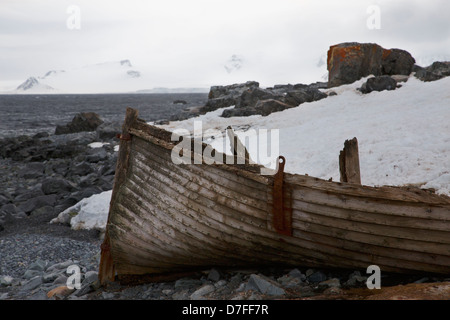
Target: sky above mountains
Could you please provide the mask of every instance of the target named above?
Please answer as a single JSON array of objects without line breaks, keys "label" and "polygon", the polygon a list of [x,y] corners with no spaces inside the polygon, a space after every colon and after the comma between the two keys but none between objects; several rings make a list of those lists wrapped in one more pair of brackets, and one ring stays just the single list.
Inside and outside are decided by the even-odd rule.
[{"label": "sky above mountains", "polygon": [[50,70],[65,70],[103,62],[129,59],[147,81],[147,87],[203,87],[255,80],[266,86],[282,83],[291,83],[323,81],[322,76],[326,75],[326,54],[330,45],[348,41],[375,42],[386,48],[400,48],[409,51],[422,66],[437,59],[450,61],[450,24],[448,17],[450,2],[443,0],[356,0],[346,1],[324,0],[286,0],[280,1],[254,0],[130,0],[126,1],[110,0],[89,1],[85,0],[0,0],[0,81],[22,81],[31,76],[42,76]]}]

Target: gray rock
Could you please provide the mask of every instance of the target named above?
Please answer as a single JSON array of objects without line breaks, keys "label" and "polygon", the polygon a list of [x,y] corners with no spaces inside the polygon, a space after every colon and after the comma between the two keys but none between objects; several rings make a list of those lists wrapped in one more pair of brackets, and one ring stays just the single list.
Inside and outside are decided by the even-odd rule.
[{"label": "gray rock", "polygon": [[410,75],[413,69],[415,63],[415,59],[411,55],[410,53],[404,50],[398,49],[392,49],[390,50],[384,50],[381,62],[382,74],[387,75],[406,75],[406,76]]},{"label": "gray rock", "polygon": [[64,192],[69,192],[76,188],[73,184],[66,180],[61,178],[46,178],[42,183],[42,187],[41,185],[42,192],[46,195],[59,193]]},{"label": "gray rock", "polygon": [[184,278],[183,278],[176,281],[174,287],[175,285],[175,289],[181,289],[197,287],[201,285],[202,284],[201,280],[196,279]]},{"label": "gray rock", "polygon": [[67,175],[71,176],[76,175],[81,176],[85,176],[92,172],[93,172],[93,168],[91,166],[88,162],[82,161],[84,162],[82,162],[71,167],[68,171]]},{"label": "gray rock", "polygon": [[20,291],[23,292],[28,292],[35,289],[40,286],[43,282],[42,283],[42,278],[41,276],[37,276],[31,279],[21,286]]},{"label": "gray rock", "polygon": [[55,204],[56,200],[56,195],[52,194],[53,195],[48,195],[40,196],[33,198],[19,205],[18,208],[21,211],[26,212],[24,213],[29,214],[33,211],[42,207],[47,206],[52,206]]},{"label": "gray rock", "polygon": [[207,279],[212,281],[215,282],[219,281],[221,276],[219,272],[215,269],[211,269],[208,274],[208,275]]},{"label": "gray rock", "polygon": [[7,287],[12,285],[14,278],[10,276],[0,276],[0,287]]},{"label": "gray rock", "polygon": [[31,279],[37,276],[42,276],[43,274],[43,272],[42,271],[32,270],[26,270],[24,274],[23,273],[23,278],[26,279]]},{"label": "gray rock", "polygon": [[41,272],[45,271],[48,265],[49,264],[45,261],[41,259],[38,259],[30,265],[28,269],[28,270],[32,270],[41,271]]},{"label": "gray rock", "polygon": [[203,296],[208,294],[214,292],[215,288],[213,285],[209,284],[208,284],[201,287],[191,294],[190,299],[192,300],[196,300],[203,299]]},{"label": "gray rock", "polygon": [[63,125],[58,125],[55,131],[55,135],[67,134],[85,131],[95,131],[97,127],[103,123],[103,120],[100,119],[99,115],[93,112],[88,112],[86,113],[80,113],[75,116],[69,124]]},{"label": "gray rock", "polygon": [[341,287],[340,280],[337,278],[331,278],[333,279],[326,280],[319,283],[319,286],[334,287]]},{"label": "gray rock", "polygon": [[414,69],[415,73],[415,77],[421,80],[426,82],[439,80],[445,77],[450,76],[450,63],[449,61],[443,62],[436,61],[431,65],[427,67],[423,68],[419,66],[415,66]]},{"label": "gray rock", "polygon": [[379,76],[370,78],[364,83],[360,89],[361,92],[365,94],[375,91],[394,90],[396,89],[397,83],[394,79],[389,76],[383,75],[384,76]]},{"label": "gray rock", "polygon": [[172,299],[175,300],[188,300],[189,298],[189,290],[187,289],[183,289],[183,290],[175,292],[172,296]]},{"label": "gray rock", "polygon": [[[55,272],[56,273],[48,273],[43,275],[42,279],[44,283],[51,283],[55,284],[55,282],[60,276],[60,274]],[[66,276],[65,278],[67,278]],[[64,282],[65,284],[65,281]]]},{"label": "gray rock", "polygon": [[322,272],[320,271],[318,271],[313,273],[309,276],[308,277],[308,281],[313,283],[317,283],[322,282],[326,280],[327,280],[327,276]]},{"label": "gray rock", "polygon": [[53,282],[54,285],[60,284],[63,285],[61,284],[66,284],[67,282],[68,277],[64,275],[60,274],[61,275],[58,275],[56,279]]},{"label": "gray rock", "polygon": [[269,295],[276,296],[284,295],[285,293],[284,289],[279,286],[276,282],[262,275],[251,274],[250,277],[246,286],[246,290],[255,290],[260,292],[260,293]]}]

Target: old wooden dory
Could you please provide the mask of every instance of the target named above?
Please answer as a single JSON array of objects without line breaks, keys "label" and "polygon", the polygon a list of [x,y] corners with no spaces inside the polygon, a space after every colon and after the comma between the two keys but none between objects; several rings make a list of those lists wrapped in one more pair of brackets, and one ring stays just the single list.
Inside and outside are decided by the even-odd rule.
[{"label": "old wooden dory", "polygon": [[276,175],[266,176],[260,174],[261,166],[246,164],[174,164],[171,159],[171,151],[178,142],[172,142],[170,132],[147,124],[138,118],[136,110],[128,108],[122,132],[114,186],[101,258],[99,275],[102,282],[132,275],[164,275],[211,267],[298,266],[350,268],[366,268],[370,265],[378,265],[382,271],[401,272],[425,272],[450,274],[450,198],[416,188],[386,187],[369,187],[354,183],[331,182],[308,176],[284,173],[281,165]]}]

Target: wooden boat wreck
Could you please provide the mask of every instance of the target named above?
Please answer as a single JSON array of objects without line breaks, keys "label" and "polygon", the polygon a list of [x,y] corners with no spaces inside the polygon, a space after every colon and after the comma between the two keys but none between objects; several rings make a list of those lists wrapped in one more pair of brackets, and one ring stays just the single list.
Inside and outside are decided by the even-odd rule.
[{"label": "wooden boat wreck", "polygon": [[[174,164],[171,159],[171,151],[177,143],[171,140],[171,132],[147,124],[138,118],[136,110],[128,108],[122,131],[114,186],[100,264],[99,276],[102,283],[132,276],[147,276],[151,280],[172,274],[215,267],[296,266],[343,268],[366,268],[370,265],[376,265],[385,272],[450,274],[450,197],[438,195],[430,191],[410,187],[374,187],[364,186],[354,180],[347,182],[332,182],[305,175],[283,173],[283,162],[272,176],[260,175],[261,166],[254,164]],[[345,168],[345,154],[340,154],[341,167]]]}]

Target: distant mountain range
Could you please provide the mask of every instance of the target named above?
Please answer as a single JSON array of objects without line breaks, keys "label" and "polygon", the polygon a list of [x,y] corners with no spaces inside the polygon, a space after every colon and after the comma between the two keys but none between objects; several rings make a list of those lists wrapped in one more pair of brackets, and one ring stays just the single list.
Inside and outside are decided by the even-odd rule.
[{"label": "distant mountain range", "polygon": [[168,93],[209,92],[209,88],[156,88],[148,89],[148,83],[142,73],[134,68],[129,59],[120,61],[106,62],[69,70],[51,70],[47,72],[42,76],[31,76],[14,89],[2,93],[23,94],[37,94],[80,93]]}]

